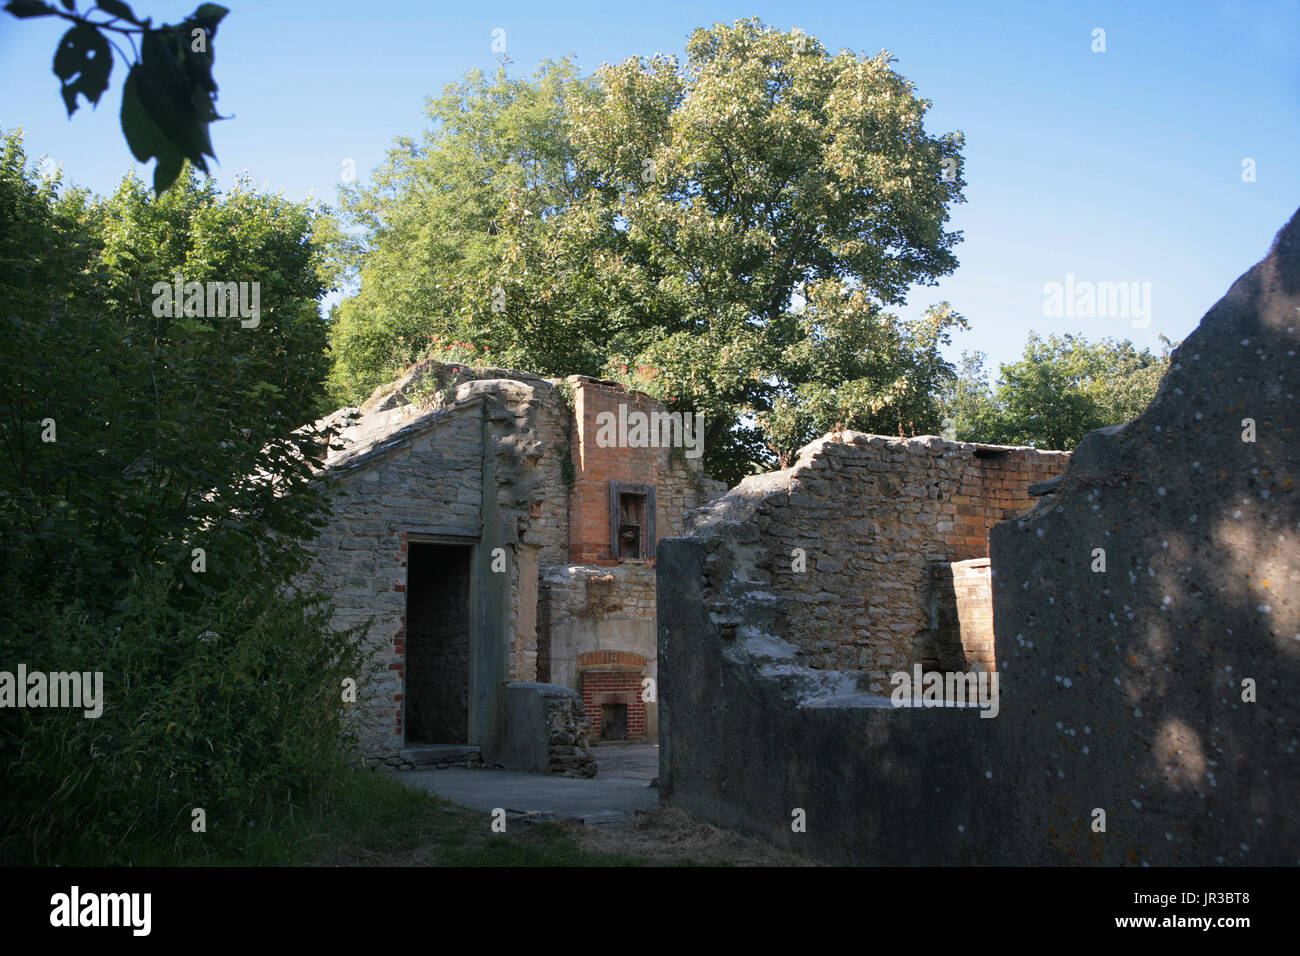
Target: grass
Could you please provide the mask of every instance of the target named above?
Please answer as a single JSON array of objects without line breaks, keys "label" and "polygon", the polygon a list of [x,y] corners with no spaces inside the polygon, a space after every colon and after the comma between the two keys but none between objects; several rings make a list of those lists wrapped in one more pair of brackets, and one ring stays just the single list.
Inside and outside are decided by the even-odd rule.
[{"label": "grass", "polygon": [[617,853],[583,851],[562,826],[508,819],[506,833],[492,833],[490,814],[465,808],[401,784],[384,773],[357,769],[343,772],[327,790],[290,809],[283,808],[239,831],[223,832],[219,821],[208,820],[208,833],[190,835],[171,847],[142,847],[129,855],[134,865],[261,866],[364,866],[369,865],[488,866],[604,866],[637,865],[645,861]]}]

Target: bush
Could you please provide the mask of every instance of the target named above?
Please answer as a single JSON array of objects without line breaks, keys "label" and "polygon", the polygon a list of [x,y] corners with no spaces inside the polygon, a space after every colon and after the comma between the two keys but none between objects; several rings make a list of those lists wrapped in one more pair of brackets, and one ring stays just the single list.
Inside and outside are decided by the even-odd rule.
[{"label": "bush", "polygon": [[[210,836],[288,806],[343,765],[340,683],[345,676],[363,681],[362,629],[333,633],[327,599],[295,586],[309,565],[305,546],[327,519],[321,485],[311,474],[330,436],[296,426],[313,418],[323,397],[325,325],[314,303],[326,286],[330,268],[312,237],[320,212],[240,187],[225,197],[189,173],[157,200],[132,177],[108,200],[97,200],[29,172],[17,135],[9,134],[0,155],[0,426],[0,670],[103,673],[103,715],[86,719],[80,710],[0,708],[0,842],[6,862],[126,863],[139,852],[197,839],[189,811],[204,809]],[[158,314],[154,288],[179,274],[187,281],[257,281],[261,290],[262,324],[252,329],[230,316]]]}]

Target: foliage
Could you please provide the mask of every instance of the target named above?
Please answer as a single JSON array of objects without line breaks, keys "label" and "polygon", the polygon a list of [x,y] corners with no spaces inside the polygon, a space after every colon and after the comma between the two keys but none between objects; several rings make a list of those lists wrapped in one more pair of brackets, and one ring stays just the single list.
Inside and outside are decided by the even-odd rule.
[{"label": "foliage", "polygon": [[1173,345],[1165,338],[1162,354],[1136,349],[1128,339],[1117,343],[1109,338],[1093,343],[1072,334],[1050,335],[1047,340],[1031,333],[1022,360],[1001,365],[1001,377],[995,388],[990,388],[983,367],[983,353],[964,354],[960,376],[948,394],[946,407],[955,437],[960,440],[1071,450],[1089,431],[1129,421],[1140,414],[1154,396],[1160,380],[1166,370]]},{"label": "foliage", "polygon": [[[114,196],[101,201],[30,172],[17,134],[9,133],[0,159],[0,382],[0,660],[36,671],[102,671],[105,700],[103,716],[87,720],[79,710],[0,710],[0,786],[6,858],[46,861],[73,837],[93,861],[125,839],[192,840],[189,809],[203,807],[212,825],[230,827],[255,806],[283,802],[339,765],[340,679],[363,676],[354,633],[333,633],[325,600],[292,586],[307,566],[305,544],[324,522],[322,488],[309,477],[328,437],[296,426],[313,418],[321,402],[326,328],[315,306],[331,270],[311,238],[318,211],[240,186],[226,196],[188,172],[159,199],[129,176]],[[157,314],[155,283],[170,286],[178,273],[186,281],[259,281],[263,316],[255,330],[234,317]]]},{"label": "foliage", "polygon": [[343,207],[362,234],[354,261],[361,291],[339,307],[333,337],[335,398],[352,401],[392,374],[393,342],[436,332],[489,346],[511,364],[551,375],[582,373],[616,377],[624,366],[657,370],[648,391],[706,417],[706,464],[729,481],[789,456],[798,444],[841,421],[859,427],[922,427],[938,415],[930,389],[953,376],[937,349],[960,319],[944,304],[910,326],[888,313],[914,283],[931,284],[957,266],[951,250],[960,236],[944,230],[950,205],[961,200],[961,134],[927,136],[922,125],[929,103],[880,55],[831,54],[811,36],[774,31],[753,19],[694,32],[683,64],[673,57],[634,58],[580,79],[569,62],[545,64],[531,81],[474,74],[428,106],[433,125],[421,145],[399,139],[372,186],[347,190]]},{"label": "foliage", "polygon": [[[218,4],[204,3],[179,24],[152,27],[152,18],[139,19],[124,0],[101,0],[83,14],[77,12],[75,0],[61,0],[64,11],[40,0],[10,0],[4,9],[19,19],[56,16],[74,24],[58,42],[52,69],[62,83],[61,92],[69,117],[77,110],[79,94],[96,106],[109,84],[114,48],[109,33],[127,38],[140,37],[140,53],[133,63],[118,51],[131,65],[124,86],[120,117],[125,139],[135,158],[142,164],[155,157],[154,189],[159,195],[175,182],[186,160],[207,173],[206,156],[216,158],[207,126],[219,118],[213,103],[218,89],[212,75],[213,45],[219,23],[229,11]],[[102,13],[107,19],[91,20],[91,13]]]}]

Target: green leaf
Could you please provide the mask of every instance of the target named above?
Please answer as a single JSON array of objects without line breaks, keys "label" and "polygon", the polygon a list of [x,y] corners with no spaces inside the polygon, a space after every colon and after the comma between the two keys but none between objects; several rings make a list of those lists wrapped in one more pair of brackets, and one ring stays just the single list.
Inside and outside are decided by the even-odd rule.
[{"label": "green leaf", "polygon": [[164,134],[145,107],[139,92],[140,83],[148,81],[140,64],[132,67],[124,86],[121,113],[121,123],[127,143],[136,159],[143,163],[155,157],[159,160],[155,169],[154,188],[156,193],[161,194],[173,183],[183,167],[184,156],[173,142]]},{"label": "green leaf", "polygon": [[18,18],[27,18],[52,15],[58,13],[47,4],[38,0],[11,0],[5,7],[6,11]]},{"label": "green leaf", "polygon": [[68,31],[60,41],[53,62],[53,72],[63,81],[62,94],[70,117],[77,108],[76,95],[82,92],[92,104],[96,104],[107,86],[112,64],[111,50],[108,41],[94,28],[80,23]]},{"label": "green leaf", "polygon": [[217,25],[229,12],[228,8],[215,3],[204,3],[197,8],[190,19],[197,21],[203,26],[208,29],[211,35],[215,35]]},{"label": "green leaf", "polygon": [[183,158],[188,158],[197,168],[208,171],[204,155],[215,156],[206,126],[213,116],[201,113],[202,107],[194,96],[185,74],[171,45],[176,39],[176,34],[149,33],[145,36],[142,46],[143,53],[136,85],[140,103],[161,134]]},{"label": "green leaf", "polygon": [[98,0],[97,7],[112,16],[137,24],[141,22],[137,19],[129,5],[121,0]]}]

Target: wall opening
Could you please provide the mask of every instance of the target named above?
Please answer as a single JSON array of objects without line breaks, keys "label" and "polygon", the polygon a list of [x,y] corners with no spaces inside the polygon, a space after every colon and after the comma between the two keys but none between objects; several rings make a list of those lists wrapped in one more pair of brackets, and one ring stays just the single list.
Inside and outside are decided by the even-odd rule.
[{"label": "wall opening", "polygon": [[601,740],[628,740],[627,723],[627,703],[621,703],[606,703],[602,705]]},{"label": "wall opening", "polygon": [[645,523],[646,505],[645,495],[640,494],[619,494],[619,549],[617,558],[641,558]]},{"label": "wall opening", "polygon": [[408,558],[405,688],[404,699],[406,744],[468,744],[468,716],[470,641],[471,546],[412,542],[409,547]]},{"label": "wall opening", "polygon": [[653,559],[657,537],[656,528],[656,494],[654,485],[625,483],[616,481],[610,483],[609,509],[611,536],[611,557],[618,561]]}]

